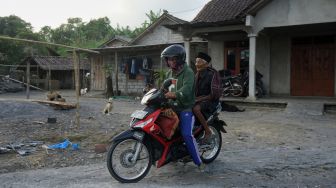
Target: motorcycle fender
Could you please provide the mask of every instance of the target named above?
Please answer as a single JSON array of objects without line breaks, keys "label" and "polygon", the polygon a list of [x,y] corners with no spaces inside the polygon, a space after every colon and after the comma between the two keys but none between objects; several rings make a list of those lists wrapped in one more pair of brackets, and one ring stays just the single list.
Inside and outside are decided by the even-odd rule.
[{"label": "motorcycle fender", "polygon": [[133,138],[137,140],[142,141],[145,135],[145,133],[141,131],[131,130],[127,130],[123,132],[122,132],[113,138],[112,141],[113,142],[120,140],[129,139],[129,138]]},{"label": "motorcycle fender", "polygon": [[228,133],[227,132],[224,127],[224,126],[228,126],[227,125],[223,120],[216,120],[214,123],[214,127],[224,133]]}]

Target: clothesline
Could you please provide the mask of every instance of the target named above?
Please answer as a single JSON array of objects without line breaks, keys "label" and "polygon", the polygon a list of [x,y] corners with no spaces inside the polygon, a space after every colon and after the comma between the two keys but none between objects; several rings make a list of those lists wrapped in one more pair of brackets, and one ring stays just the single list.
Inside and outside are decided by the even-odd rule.
[{"label": "clothesline", "polygon": [[160,56],[160,54],[156,53],[149,53],[149,54],[135,55],[128,55],[120,56],[125,59],[134,58],[143,58],[147,56],[147,57],[150,56]]}]

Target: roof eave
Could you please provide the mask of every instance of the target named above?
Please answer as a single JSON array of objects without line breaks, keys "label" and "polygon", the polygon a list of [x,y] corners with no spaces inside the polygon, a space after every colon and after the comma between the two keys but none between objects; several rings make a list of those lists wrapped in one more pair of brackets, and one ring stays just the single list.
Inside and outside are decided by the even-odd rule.
[{"label": "roof eave", "polygon": [[163,25],[166,27],[173,30],[193,29],[196,28],[211,27],[228,26],[233,25],[237,25],[244,24],[244,23],[243,19],[233,19],[235,20],[230,20],[215,22],[199,22],[189,23],[181,24]]},{"label": "roof eave", "polygon": [[244,11],[245,15],[249,15],[247,14],[255,16],[259,10],[260,10],[265,6],[273,0],[261,0],[259,1],[258,1],[255,3],[250,7]]},{"label": "roof eave", "polygon": [[179,23],[186,22],[186,23],[188,22],[181,19],[175,18],[177,17],[172,16],[166,12],[162,14],[159,19],[154,22],[149,26],[141,33],[135,38],[130,42],[129,43],[129,44],[133,44],[140,39],[146,34],[149,32],[162,21],[163,21],[164,18],[167,18],[179,24]]}]

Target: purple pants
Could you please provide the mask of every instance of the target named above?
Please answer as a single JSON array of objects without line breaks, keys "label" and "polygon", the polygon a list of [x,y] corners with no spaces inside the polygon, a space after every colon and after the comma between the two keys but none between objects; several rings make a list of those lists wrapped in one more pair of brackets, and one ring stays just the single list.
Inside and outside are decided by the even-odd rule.
[{"label": "purple pants", "polygon": [[202,163],[200,158],[198,149],[196,141],[192,133],[193,126],[195,121],[195,118],[192,112],[190,111],[184,111],[179,114],[180,122],[181,133],[186,144],[187,148],[187,149],[193,160],[196,165],[200,165]]}]

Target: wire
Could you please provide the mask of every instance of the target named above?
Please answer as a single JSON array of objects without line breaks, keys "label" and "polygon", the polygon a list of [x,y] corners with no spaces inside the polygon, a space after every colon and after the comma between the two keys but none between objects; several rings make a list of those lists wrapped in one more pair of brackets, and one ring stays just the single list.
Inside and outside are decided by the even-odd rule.
[{"label": "wire", "polygon": [[192,9],[183,10],[174,12],[170,12],[168,13],[176,14],[188,12],[190,12],[201,8],[204,7],[203,5]]}]

